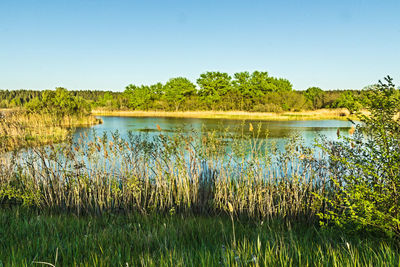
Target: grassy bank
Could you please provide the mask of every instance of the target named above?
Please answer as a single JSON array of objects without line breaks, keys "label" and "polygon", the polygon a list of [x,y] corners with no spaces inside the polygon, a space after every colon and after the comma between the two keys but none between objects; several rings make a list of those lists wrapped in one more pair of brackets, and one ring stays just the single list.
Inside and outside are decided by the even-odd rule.
[{"label": "grassy bank", "polygon": [[92,114],[96,115],[107,116],[146,117],[165,117],[188,118],[201,118],[222,119],[253,120],[264,120],[269,121],[273,120],[277,121],[298,120],[321,120],[334,119],[345,120],[348,118],[354,118],[349,113],[347,109],[323,109],[311,111],[293,112],[271,113],[236,111],[179,111],[175,112],[159,111],[126,111],[122,110],[116,111],[97,109],[92,111]]},{"label": "grassy bank", "polygon": [[400,259],[400,250],[394,240],[388,240],[381,237],[368,235],[354,236],[335,231],[322,230],[315,227],[298,224],[290,225],[278,220],[267,223],[239,220],[235,221],[234,230],[229,217],[222,216],[214,217],[166,215],[108,214],[101,216],[84,216],[79,217],[69,214],[49,214],[17,209],[1,208],[0,213],[0,266],[30,266],[35,263],[44,262],[60,266],[144,266],[368,266],[398,266]]}]

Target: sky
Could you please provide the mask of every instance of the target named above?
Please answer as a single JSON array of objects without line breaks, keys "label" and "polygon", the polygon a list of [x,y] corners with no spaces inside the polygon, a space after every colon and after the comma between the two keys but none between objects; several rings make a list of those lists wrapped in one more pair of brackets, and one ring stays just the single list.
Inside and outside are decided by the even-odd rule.
[{"label": "sky", "polygon": [[395,84],[400,85],[400,0],[335,0],[290,1],[222,0],[181,1],[175,0],[145,0],[141,1],[101,0],[0,0],[0,89],[53,89],[60,86],[73,90],[102,90],[123,91],[128,84],[150,84],[167,81],[173,77],[186,77],[194,83],[201,73],[208,71],[219,71],[231,74],[242,71],[267,71],[271,76],[287,78],[296,90],[304,90],[312,86],[317,86],[325,90],[344,89],[360,89],[377,81],[387,75],[393,76]]}]

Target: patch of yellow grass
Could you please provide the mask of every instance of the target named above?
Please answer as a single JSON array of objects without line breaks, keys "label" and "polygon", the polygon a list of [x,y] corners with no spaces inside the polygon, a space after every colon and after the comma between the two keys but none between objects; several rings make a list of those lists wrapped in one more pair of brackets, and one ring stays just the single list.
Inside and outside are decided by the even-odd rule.
[{"label": "patch of yellow grass", "polygon": [[351,117],[347,109],[323,109],[311,111],[291,112],[276,113],[236,111],[180,111],[176,112],[172,111],[171,112],[165,111],[127,111],[123,110],[117,111],[113,111],[97,109],[92,111],[92,115],[110,116],[133,117],[165,117],[188,118],[202,118],[223,119],[254,120],[279,121],[296,120],[314,120],[337,119],[344,120]]},{"label": "patch of yellow grass", "polygon": [[22,110],[0,110],[0,152],[12,150],[23,147],[33,146],[61,142],[66,140],[69,135],[69,131],[68,128],[82,126],[88,126],[100,123],[102,121],[92,116],[88,116],[79,118],[67,116],[61,119],[51,114],[32,114],[25,112]]}]

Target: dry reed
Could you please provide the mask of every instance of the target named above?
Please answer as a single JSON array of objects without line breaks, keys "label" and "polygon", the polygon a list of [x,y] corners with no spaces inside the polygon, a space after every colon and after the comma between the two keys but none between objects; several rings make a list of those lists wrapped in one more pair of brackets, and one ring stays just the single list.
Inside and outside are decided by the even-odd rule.
[{"label": "dry reed", "polygon": [[81,126],[87,126],[100,123],[101,121],[92,116],[84,116],[80,117],[72,116],[65,116],[61,118],[57,117],[52,114],[44,113],[46,114],[29,113],[23,110],[4,110],[0,112],[0,152],[11,151],[19,148],[60,142],[67,139],[69,132],[69,128]]},{"label": "dry reed", "polygon": [[323,109],[310,111],[288,112],[277,113],[269,112],[257,112],[235,111],[170,111],[172,112],[164,111],[148,111],[116,110],[105,110],[99,109],[91,111],[95,115],[107,116],[136,117],[167,117],[190,118],[209,118],[216,119],[259,120],[279,121],[298,120],[319,120],[334,119],[345,120],[349,118],[355,119],[355,117],[350,115],[348,109]]},{"label": "dry reed", "polygon": [[178,133],[173,136],[165,135],[161,131],[157,136],[135,135],[130,132],[127,138],[122,138],[117,132],[109,136],[84,135],[77,141],[43,147],[36,147],[24,152],[10,154],[0,159],[0,200],[4,203],[18,203],[43,209],[71,211],[78,214],[85,213],[102,213],[106,211],[116,211],[150,213],[155,212],[176,213],[213,214],[227,211],[228,203],[232,206],[234,216],[246,216],[254,218],[269,219],[277,217],[313,221],[316,213],[323,207],[314,194],[322,194],[326,189],[323,168],[319,160],[314,158],[314,152],[302,145],[298,137],[293,137],[282,152],[266,139],[258,138],[253,131],[252,136],[209,133],[204,134],[190,133]]}]

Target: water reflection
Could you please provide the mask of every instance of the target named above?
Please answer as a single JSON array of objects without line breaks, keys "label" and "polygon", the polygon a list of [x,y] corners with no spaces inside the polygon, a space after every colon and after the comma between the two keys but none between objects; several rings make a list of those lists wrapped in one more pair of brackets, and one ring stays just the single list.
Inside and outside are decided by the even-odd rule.
[{"label": "water reflection", "polygon": [[[103,124],[94,126],[91,128],[77,128],[75,134],[75,138],[79,138],[83,134],[93,129],[102,136],[103,132],[110,133],[118,131],[122,138],[126,138],[129,131],[136,133],[145,133],[150,137],[160,134],[157,125],[161,128],[163,133],[169,134],[173,134],[179,131],[188,132],[192,131],[201,134],[205,134],[214,131],[218,133],[225,131],[232,134],[241,134],[264,138],[267,136],[272,141],[280,143],[295,133],[299,134],[303,139],[306,145],[313,145],[315,138],[319,135],[324,135],[330,140],[337,140],[337,129],[346,136],[353,123],[348,121],[334,120],[296,121],[264,121],[250,120],[242,121],[238,120],[216,119],[180,118],[128,117],[99,117],[103,120]],[[250,122],[254,128],[253,132],[250,132]]]}]

